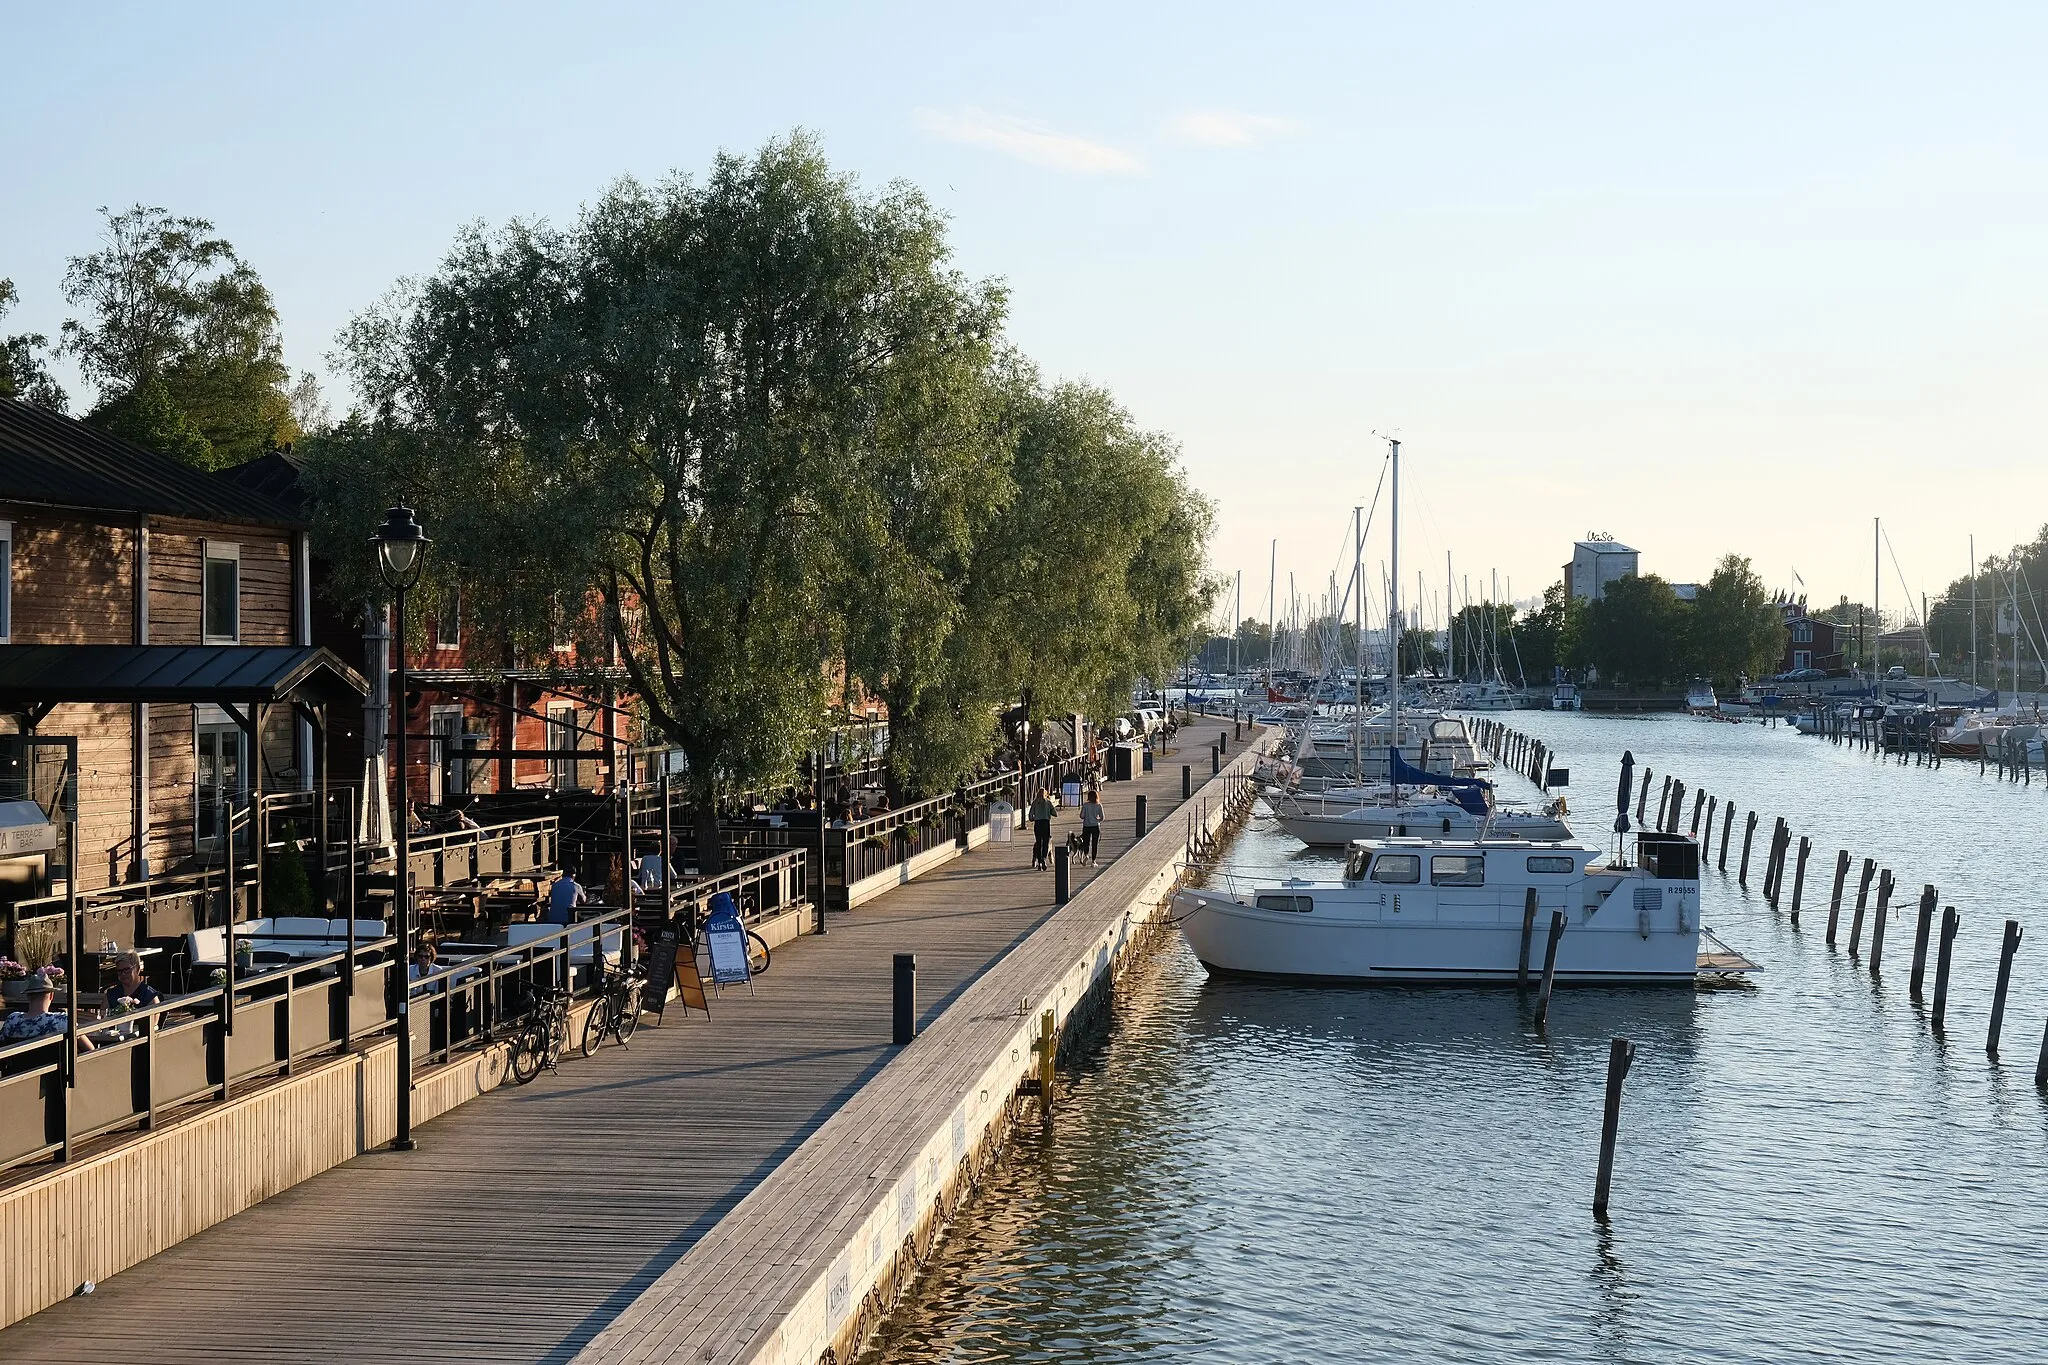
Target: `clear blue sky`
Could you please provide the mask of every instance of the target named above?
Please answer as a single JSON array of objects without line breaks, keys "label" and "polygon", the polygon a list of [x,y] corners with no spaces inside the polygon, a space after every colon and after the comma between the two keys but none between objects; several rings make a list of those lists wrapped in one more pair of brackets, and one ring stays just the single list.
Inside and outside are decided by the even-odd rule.
[{"label": "clear blue sky", "polygon": [[213,219],[274,289],[293,366],[318,370],[344,321],[403,276],[431,269],[460,223],[522,215],[566,220],[618,174],[655,177],[803,125],[865,182],[914,181],[951,215],[961,266],[1011,282],[1014,339],[1050,372],[1105,383],[1147,424],[1177,436],[1193,478],[1221,504],[1216,567],[1244,570],[1246,613],[1263,615],[1270,540],[1305,592],[1324,582],[1380,464],[1374,427],[1405,438],[1404,578],[1441,589],[1446,548],[1475,583],[1497,568],[1523,598],[1555,579],[1574,536],[1603,529],[1644,550],[1644,568],[1691,580],[1727,549],[1749,554],[1775,587],[1797,570],[1816,599],[1869,595],[1871,516],[1884,516],[1911,591],[1934,590],[1967,568],[1966,536],[2000,551],[2048,521],[2043,327],[2048,239],[2048,7],[1787,5],[1023,6],[992,18],[974,6],[619,5],[63,6],[4,0],[8,172],[0,192],[0,268],[24,295],[7,328],[57,331],[63,259],[94,245],[98,206],[146,202]]}]

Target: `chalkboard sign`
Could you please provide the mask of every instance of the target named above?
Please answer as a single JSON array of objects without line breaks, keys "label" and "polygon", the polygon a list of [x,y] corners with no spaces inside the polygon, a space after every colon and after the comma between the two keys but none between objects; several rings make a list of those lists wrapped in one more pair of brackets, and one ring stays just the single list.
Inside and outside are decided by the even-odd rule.
[{"label": "chalkboard sign", "polygon": [[641,1006],[659,1019],[664,1015],[668,988],[673,981],[685,1009],[696,1008],[708,1012],[708,1005],[693,954],[678,963],[679,945],[674,934],[663,934],[649,947],[645,962],[647,977]]},{"label": "chalkboard sign", "polygon": [[736,921],[722,922],[707,921],[704,933],[710,954],[713,982],[719,985],[749,983],[751,975],[744,928]]}]

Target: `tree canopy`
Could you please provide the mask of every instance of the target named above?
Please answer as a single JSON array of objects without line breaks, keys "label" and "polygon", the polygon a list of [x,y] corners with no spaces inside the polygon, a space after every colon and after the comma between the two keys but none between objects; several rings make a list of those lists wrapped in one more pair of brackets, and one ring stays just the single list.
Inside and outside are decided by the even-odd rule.
[{"label": "tree canopy", "polygon": [[[58,412],[65,412],[68,406],[67,396],[48,371],[46,357],[50,348],[43,334],[23,333],[10,336],[0,336],[0,398],[14,399]],[[19,302],[16,287],[12,279],[0,278],[0,319]]]},{"label": "tree canopy", "polygon": [[1704,675],[1723,690],[1733,689],[1743,677],[1756,678],[1774,672],[1782,658],[1786,640],[1783,612],[1747,559],[1731,553],[1723,556],[1707,582],[1701,585],[1690,613],[1688,659],[1691,671]]}]

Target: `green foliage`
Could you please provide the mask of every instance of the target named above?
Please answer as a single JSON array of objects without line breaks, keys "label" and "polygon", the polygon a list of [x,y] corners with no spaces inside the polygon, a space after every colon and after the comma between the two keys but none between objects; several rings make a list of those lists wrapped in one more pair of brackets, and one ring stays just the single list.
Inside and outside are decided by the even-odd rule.
[{"label": "green foliage", "polygon": [[1409,628],[1402,631],[1400,655],[1403,675],[1440,672],[1446,662],[1443,652],[1436,642],[1436,633],[1418,628]]},{"label": "green foliage", "polygon": [[1506,603],[1473,603],[1458,610],[1452,617],[1447,664],[1459,677],[1475,679],[1491,671],[1494,651],[1498,650],[1502,674],[1512,677],[1517,663],[1516,644],[1511,638],[1514,622],[1514,608]]},{"label": "green foliage", "polygon": [[1732,690],[1743,677],[1754,679],[1776,671],[1787,642],[1783,614],[1746,557],[1725,554],[1706,583],[1702,584],[1689,614],[1688,661],[1691,671],[1703,674],[1724,691]]},{"label": "green foliage", "polygon": [[1561,581],[1546,589],[1541,607],[1525,615],[1514,624],[1514,646],[1526,678],[1531,685],[1543,685],[1553,678],[1555,668],[1577,669],[1586,663],[1582,648],[1587,604],[1568,593]]},{"label": "green foliage", "polygon": [[[2030,678],[2040,659],[2036,652],[2048,636],[2048,524],[2031,542],[2015,546],[2005,555],[1988,555],[1980,562],[1974,594],[1969,576],[1958,577],[1931,605],[1928,612],[1929,640],[1949,675],[1968,677],[1971,671],[1972,605],[1974,596],[1976,621],[1975,640],[1981,681],[1991,685],[1994,656],[1999,664],[1999,676],[2016,687],[2011,670],[2016,657],[2027,662]],[[1906,661],[1917,670],[1920,659]]]},{"label": "green foliage", "polygon": [[1656,687],[1678,679],[1688,663],[1686,635],[1688,609],[1665,580],[1655,575],[1628,575],[1607,583],[1602,597],[1585,604],[1580,652],[1584,662],[1597,670],[1602,680],[1610,685]]},{"label": "green foliage", "polygon": [[[151,432],[173,443],[158,449],[209,469],[238,464],[295,438],[299,433],[285,389],[289,374],[282,362],[277,313],[263,282],[204,218],[174,218],[160,208],[139,205],[107,216],[102,249],[69,260],[64,281],[66,298],[90,316],[65,322],[62,345],[100,390],[101,402],[87,419],[138,441]],[[203,438],[203,445],[188,438],[188,425]]]},{"label": "green foliage", "polygon": [[294,841],[288,840],[286,848],[269,856],[266,862],[263,888],[265,903],[263,913],[278,917],[311,915],[315,909],[315,894],[307,873],[304,856],[298,852]]},{"label": "green foliage", "polygon": [[[0,337],[0,399],[13,399],[61,413],[68,409],[68,397],[48,371],[45,357],[49,349],[46,338],[43,334],[25,333]],[[18,293],[12,279],[0,278],[0,318],[18,303]]]}]

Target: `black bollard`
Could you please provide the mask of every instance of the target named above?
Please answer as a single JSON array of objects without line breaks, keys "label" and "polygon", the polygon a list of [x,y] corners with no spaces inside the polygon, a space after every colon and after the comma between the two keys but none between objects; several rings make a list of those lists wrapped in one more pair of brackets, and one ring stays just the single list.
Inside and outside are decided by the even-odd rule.
[{"label": "black bollard", "polygon": [[1730,841],[1735,808],[1731,800],[1725,807],[1719,847],[1718,870],[1725,874],[1726,868],[1728,845]]},{"label": "black bollard", "polygon": [[1567,921],[1566,913],[1562,910],[1553,912],[1536,1012],[1536,1025],[1539,1031],[1547,1027],[1547,1016],[1554,980],[1558,947],[1565,930]]},{"label": "black bollard", "polygon": [[2022,930],[2019,921],[2009,919],[2006,923],[1987,1036],[1986,1051],[1993,1059],[1997,1059],[2003,1017],[2010,980],[2012,963],[2022,936]]},{"label": "black bollard", "polygon": [[1234,716],[1233,721],[1233,738],[1241,738],[1242,734],[1242,724],[1240,720]]},{"label": "black bollard", "polygon": [[1211,753],[1212,763],[1212,776],[1219,774],[1221,767],[1221,748],[1219,739],[1219,744],[1212,747]]},{"label": "black bollard", "polygon": [[1876,867],[1873,859],[1865,858],[1861,872],[1848,943],[1848,953],[1853,960],[1857,955],[1868,901],[1868,897]]},{"label": "black bollard", "polygon": [[1945,906],[1937,952],[1937,962],[1931,1020],[1933,1028],[1939,1033],[1944,1025],[1953,943],[1959,931],[1960,916],[1953,906]]},{"label": "black bollard", "polygon": [[1746,879],[1750,861],[1753,836],[1759,818],[1753,810],[1746,815],[1745,831],[1738,875],[1738,884],[1746,889]]},{"label": "black bollard", "polygon": [[1607,1215],[1611,1177],[1617,1141],[1624,1079],[1631,1068],[1635,1052],[1633,1042],[1618,1036],[1611,1041],[1600,1152],[1593,1206],[1594,1217],[1604,1222]]},{"label": "black bollard", "polygon": [[1846,850],[1839,850],[1830,903],[1830,909],[1825,941],[1830,946],[1835,945],[1840,911],[1851,854]]},{"label": "black bollard", "polygon": [[1525,889],[1525,900],[1518,966],[1517,989],[1527,987],[1530,955],[1534,924],[1538,908],[1537,904],[1538,894],[1536,888],[1532,886]]},{"label": "black bollard", "polygon": [[1135,797],[1135,832],[1136,838],[1141,839],[1145,837],[1147,825],[1147,796],[1141,793]]},{"label": "black bollard", "polygon": [[1909,991],[1910,998],[1916,1001],[1921,999],[1927,951],[1930,940],[1937,889],[1931,884],[1924,884],[1919,904]]},{"label": "black bollard", "polygon": [[1219,732],[1215,747],[1218,754],[1223,754],[1228,752],[1228,747],[1229,737],[1224,735]]},{"label": "black bollard", "polygon": [[1182,768],[1182,800],[1191,799],[1192,793],[1192,766],[1184,764]]},{"label": "black bollard", "polygon": [[1155,770],[1155,756],[1149,744],[1142,753],[1142,770],[1147,773]]},{"label": "black bollard", "polygon": [[898,1046],[908,1045],[914,1038],[916,1033],[917,999],[917,971],[915,954],[899,953],[894,955],[893,988],[893,1043]]},{"label": "black bollard", "polygon": [[1886,928],[1888,922],[1890,901],[1895,883],[1891,869],[1885,869],[1881,875],[1878,899],[1872,927],[1868,969],[1872,978],[1879,975]]},{"label": "black bollard", "polygon": [[1071,861],[1070,850],[1065,844],[1061,844],[1054,850],[1055,892],[1055,903],[1062,906],[1070,901],[1071,874],[1070,865]]},{"label": "black bollard", "polygon": [[1791,926],[1798,928],[1804,880],[1811,848],[1811,839],[1801,835],[1795,871],[1791,903],[1789,913]]}]

